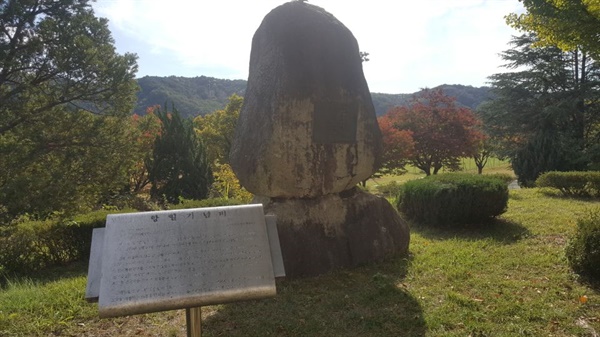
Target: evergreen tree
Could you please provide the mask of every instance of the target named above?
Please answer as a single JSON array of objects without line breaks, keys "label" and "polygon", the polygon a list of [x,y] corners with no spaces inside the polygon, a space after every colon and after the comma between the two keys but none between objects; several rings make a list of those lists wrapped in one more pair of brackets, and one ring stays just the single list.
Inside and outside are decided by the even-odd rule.
[{"label": "evergreen tree", "polygon": [[154,112],[161,122],[161,131],[154,144],[152,160],[147,163],[150,180],[152,184],[151,194],[154,199],[164,199],[170,203],[179,203],[180,197],[188,199],[203,199],[207,197],[212,180],[212,172],[202,143],[196,134],[191,120],[181,118],[177,110],[173,108],[171,113],[158,107]]},{"label": "evergreen tree", "polygon": [[518,37],[514,37],[512,42],[513,48],[503,53],[502,58],[509,63],[505,66],[513,71],[490,76],[495,99],[483,104],[478,109],[484,123],[486,131],[498,145],[498,153],[510,159],[521,184],[527,185],[532,183],[540,173],[551,170],[580,170],[588,168],[596,162],[598,155],[596,147],[600,135],[598,131],[600,100],[600,71],[597,62],[581,51],[565,52],[556,47],[548,46],[537,46],[535,35],[528,34]]}]

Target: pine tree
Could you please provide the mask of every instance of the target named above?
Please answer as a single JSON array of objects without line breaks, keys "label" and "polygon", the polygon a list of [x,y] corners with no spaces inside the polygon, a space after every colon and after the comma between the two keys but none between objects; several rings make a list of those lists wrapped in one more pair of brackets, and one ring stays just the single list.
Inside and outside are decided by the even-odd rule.
[{"label": "pine tree", "polygon": [[537,46],[535,35],[528,34],[512,39],[513,48],[502,54],[503,59],[509,63],[505,66],[513,71],[497,74],[490,77],[495,99],[481,105],[478,111],[484,123],[486,132],[498,146],[499,154],[510,159],[521,184],[527,185],[533,183],[540,173],[552,170],[580,170],[589,168],[596,162],[599,155],[596,148],[600,134],[598,127],[600,119],[600,71],[597,62],[581,51],[565,52],[556,47],[548,46]]},{"label": "pine tree", "polygon": [[207,197],[212,180],[212,172],[204,148],[193,127],[191,120],[183,119],[175,108],[170,112],[165,109],[156,108],[155,113],[161,121],[161,131],[154,144],[152,160],[147,163],[150,180],[152,184],[151,193],[152,197],[159,200],[163,199],[170,203],[179,203],[180,198],[193,199],[203,199]]}]

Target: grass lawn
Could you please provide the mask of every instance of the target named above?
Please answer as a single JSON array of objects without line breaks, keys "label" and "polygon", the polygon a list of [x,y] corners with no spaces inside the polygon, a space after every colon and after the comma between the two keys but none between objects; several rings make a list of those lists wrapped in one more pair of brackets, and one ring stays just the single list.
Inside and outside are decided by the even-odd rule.
[{"label": "grass lawn", "polygon": [[[410,180],[419,179],[425,177],[425,174],[420,170],[412,166],[406,166],[407,173],[400,175],[389,175],[376,178],[372,178],[367,181],[367,189],[372,192],[377,192],[377,186],[387,184],[394,181],[400,184]],[[483,170],[483,174],[505,174],[515,176],[509,162],[497,159],[498,158],[490,158]],[[469,158],[463,158],[461,164],[462,169],[461,172],[476,174],[477,170],[473,159]],[[443,168],[440,173],[447,172]]]},{"label": "grass lawn", "polygon": [[[538,189],[511,190],[508,212],[492,223],[453,230],[435,230],[413,226],[411,234],[410,256],[393,258],[383,263],[329,274],[309,279],[277,281],[278,295],[271,299],[203,307],[203,336],[597,336],[600,331],[600,289],[587,284],[569,271],[564,254],[564,248],[575,227],[576,218],[590,209],[600,207],[600,202],[559,198]],[[82,299],[85,287],[85,265],[63,269],[28,280],[12,280],[0,292],[0,336],[185,336],[185,320],[183,310],[113,319],[98,319],[96,305],[87,303]]]}]

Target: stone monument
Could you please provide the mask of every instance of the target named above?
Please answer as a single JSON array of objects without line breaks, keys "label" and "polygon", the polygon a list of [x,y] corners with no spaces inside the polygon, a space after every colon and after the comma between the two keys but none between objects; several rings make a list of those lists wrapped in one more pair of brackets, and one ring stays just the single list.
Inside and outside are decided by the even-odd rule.
[{"label": "stone monument", "polygon": [[332,15],[321,8],[301,1],[293,1],[275,8],[264,19],[253,37],[248,84],[230,156],[232,166],[243,186],[256,195],[256,199],[264,204],[265,212],[277,215],[283,257],[287,276],[295,277],[320,274],[339,267],[347,267],[380,260],[389,255],[408,252],[409,228],[386,200],[357,189],[356,185],[370,177],[377,170],[381,149],[381,136],[367,83],[364,77],[357,41],[349,30]]}]

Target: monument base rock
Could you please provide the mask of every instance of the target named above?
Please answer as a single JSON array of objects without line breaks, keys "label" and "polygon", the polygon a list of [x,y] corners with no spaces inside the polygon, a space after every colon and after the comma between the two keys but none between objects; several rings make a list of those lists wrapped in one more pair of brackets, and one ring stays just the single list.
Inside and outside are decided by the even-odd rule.
[{"label": "monument base rock", "polygon": [[408,253],[410,234],[408,224],[385,199],[354,188],[339,194],[331,194],[315,198],[277,198],[257,197],[255,201],[263,203],[266,214],[273,214],[277,216],[277,224],[286,274],[290,278],[319,275],[337,269],[357,266],[363,264],[380,261],[390,256]]}]

